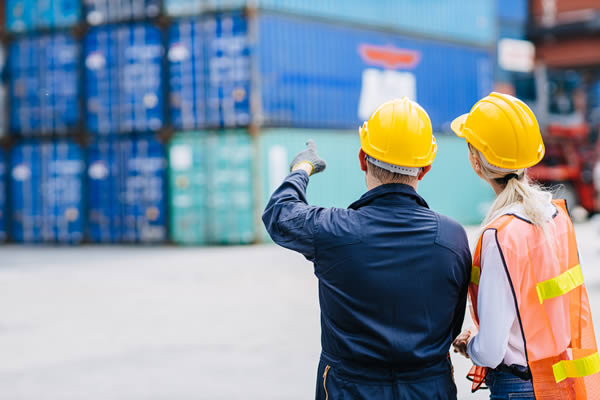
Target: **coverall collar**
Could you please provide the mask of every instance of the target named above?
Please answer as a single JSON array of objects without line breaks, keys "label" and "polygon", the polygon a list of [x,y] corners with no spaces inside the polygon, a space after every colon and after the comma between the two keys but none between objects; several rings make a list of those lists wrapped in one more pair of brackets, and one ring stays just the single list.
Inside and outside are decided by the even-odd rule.
[{"label": "coverall collar", "polygon": [[361,196],[362,197],[349,206],[350,209],[357,209],[366,205],[376,199],[376,198],[396,193],[414,200],[416,204],[424,207],[429,208],[427,202],[417,193],[413,187],[405,184],[396,183],[384,184],[372,189]]}]

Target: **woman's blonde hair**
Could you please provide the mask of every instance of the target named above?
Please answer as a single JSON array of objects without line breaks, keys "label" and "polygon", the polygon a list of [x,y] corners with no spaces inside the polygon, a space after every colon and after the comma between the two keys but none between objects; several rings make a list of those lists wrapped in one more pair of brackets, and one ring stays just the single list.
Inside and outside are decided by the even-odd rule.
[{"label": "woman's blonde hair", "polygon": [[489,164],[481,154],[481,153],[469,144],[469,149],[474,157],[479,160],[483,177],[493,180],[499,184],[504,185],[504,189],[497,196],[486,216],[482,224],[482,230],[500,216],[505,214],[516,204],[520,204],[525,217],[535,226],[543,230],[547,238],[546,224],[548,221],[546,214],[547,205],[552,201],[552,194],[529,180],[525,169],[511,170],[505,170],[494,167]]}]

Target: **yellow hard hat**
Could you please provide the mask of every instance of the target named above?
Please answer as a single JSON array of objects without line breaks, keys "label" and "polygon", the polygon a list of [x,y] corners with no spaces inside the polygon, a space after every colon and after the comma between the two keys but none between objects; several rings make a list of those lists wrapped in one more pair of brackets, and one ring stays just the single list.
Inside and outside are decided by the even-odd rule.
[{"label": "yellow hard hat", "polygon": [[522,101],[509,95],[492,92],[490,95],[478,101],[473,107],[470,112],[457,118],[452,122],[451,127],[458,137],[462,137],[480,152],[491,165],[506,169],[521,169],[530,167],[540,162],[544,156],[545,150],[537,120],[531,109]]},{"label": "yellow hard hat", "polygon": [[431,165],[435,158],[437,147],[435,138],[432,133],[431,122],[427,113],[421,106],[408,98],[404,97],[384,103],[378,107],[360,129],[361,149],[369,156],[379,161],[393,165],[414,168]]}]

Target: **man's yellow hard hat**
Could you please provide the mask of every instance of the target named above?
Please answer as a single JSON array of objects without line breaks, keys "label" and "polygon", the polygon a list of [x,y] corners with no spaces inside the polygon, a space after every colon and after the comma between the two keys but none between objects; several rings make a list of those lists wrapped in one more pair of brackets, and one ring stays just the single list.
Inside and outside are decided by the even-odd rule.
[{"label": "man's yellow hard hat", "polygon": [[378,107],[360,129],[361,148],[368,156],[385,163],[409,168],[424,167],[432,164],[435,158],[437,147],[435,138],[432,133],[431,121],[425,110],[417,103],[405,97],[386,102]]},{"label": "man's yellow hard hat", "polygon": [[481,153],[490,164],[497,167],[507,169],[521,169],[530,167],[540,162],[546,153],[537,120],[531,109],[522,101],[509,95],[492,92],[490,95],[478,101],[468,114],[461,115],[452,122],[451,128],[458,136],[463,138]]}]

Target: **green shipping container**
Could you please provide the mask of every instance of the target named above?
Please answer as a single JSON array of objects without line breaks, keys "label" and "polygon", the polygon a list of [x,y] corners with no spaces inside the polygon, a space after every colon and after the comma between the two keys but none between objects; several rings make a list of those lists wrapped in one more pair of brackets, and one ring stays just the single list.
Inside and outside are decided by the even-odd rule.
[{"label": "green shipping container", "polygon": [[171,237],[174,242],[182,244],[241,244],[250,243],[255,240],[253,173],[254,152],[251,138],[245,130],[209,132],[205,131],[195,132],[177,133],[169,144],[169,192],[171,219]]},{"label": "green shipping container", "polygon": [[[315,140],[320,155],[326,160],[328,165],[326,171],[311,178],[307,190],[307,199],[310,204],[327,207],[347,207],[366,191],[364,174],[359,167],[358,154],[360,143],[357,131],[341,131],[290,129],[270,129],[262,132],[258,138],[259,162],[258,166],[262,197],[261,212],[273,192],[287,175],[292,158],[305,147],[306,140],[310,138]],[[493,192],[485,182],[478,178],[472,170],[467,157],[467,147],[464,140],[455,137],[437,134],[438,152],[432,169],[419,185],[418,191],[426,200],[432,209],[455,219],[463,224],[477,224],[481,222],[494,197]],[[262,238],[268,238],[265,229],[261,226]]]},{"label": "green shipping container", "polygon": [[490,186],[476,175],[471,166],[468,159],[468,150],[465,140],[454,136],[437,134],[438,151],[432,169],[419,184],[418,189],[419,194],[425,199],[433,210],[450,217],[465,225],[477,225],[482,222],[495,197],[494,193]]}]

